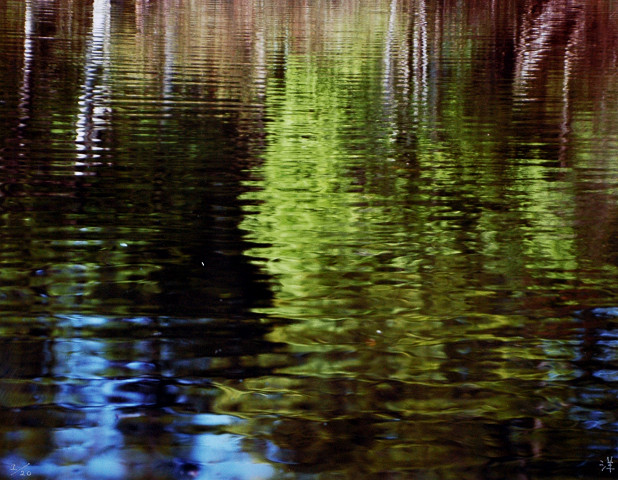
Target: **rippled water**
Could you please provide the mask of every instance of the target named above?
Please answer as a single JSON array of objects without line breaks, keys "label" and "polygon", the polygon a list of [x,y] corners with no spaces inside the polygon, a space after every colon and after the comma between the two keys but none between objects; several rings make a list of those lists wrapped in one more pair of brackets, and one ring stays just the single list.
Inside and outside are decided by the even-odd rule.
[{"label": "rippled water", "polygon": [[618,6],[612,1],[509,0],[497,2],[402,0],[289,1],[285,0],[0,0],[0,458],[4,477],[104,479],[612,478],[618,468],[618,287]]}]

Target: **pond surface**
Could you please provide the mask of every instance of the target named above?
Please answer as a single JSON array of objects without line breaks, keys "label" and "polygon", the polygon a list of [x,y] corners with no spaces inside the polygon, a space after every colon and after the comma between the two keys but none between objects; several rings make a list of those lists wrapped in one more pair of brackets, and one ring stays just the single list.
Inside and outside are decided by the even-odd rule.
[{"label": "pond surface", "polygon": [[610,0],[469,0],[0,0],[0,467],[4,476],[56,479],[391,479],[618,478],[618,4]]}]

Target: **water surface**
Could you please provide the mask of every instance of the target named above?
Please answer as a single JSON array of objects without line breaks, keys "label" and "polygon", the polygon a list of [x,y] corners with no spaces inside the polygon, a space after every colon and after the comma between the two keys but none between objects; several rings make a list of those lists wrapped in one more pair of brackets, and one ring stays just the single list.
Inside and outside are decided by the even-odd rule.
[{"label": "water surface", "polygon": [[616,402],[618,375],[618,8],[613,1],[512,0],[497,2],[401,0],[284,1],[0,0],[0,459],[6,477],[107,479],[612,478],[607,460],[618,460]]}]

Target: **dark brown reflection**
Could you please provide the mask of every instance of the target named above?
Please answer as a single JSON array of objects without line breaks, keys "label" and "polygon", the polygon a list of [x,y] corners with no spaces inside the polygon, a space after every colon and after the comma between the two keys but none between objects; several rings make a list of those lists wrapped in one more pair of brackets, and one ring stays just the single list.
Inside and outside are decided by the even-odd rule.
[{"label": "dark brown reflection", "polygon": [[[144,3],[111,2],[107,0],[53,6],[33,0],[21,5],[10,3],[11,17],[23,18],[23,24],[14,27],[24,35],[22,50],[14,46],[14,58],[23,57],[22,69],[7,74],[7,86],[14,83],[16,95],[4,103],[5,146],[2,151],[6,174],[2,184],[4,217],[14,216],[13,224],[5,230],[7,256],[23,250],[20,264],[5,273],[20,279],[21,292],[7,284],[7,296],[26,297],[27,301],[15,300],[15,308],[62,312],[71,304],[80,310],[203,315],[230,310],[241,312],[268,299],[268,287],[241,254],[247,247],[238,228],[241,207],[237,199],[261,144],[263,112],[251,104],[260,99],[264,72],[263,38],[245,39],[240,33],[252,29],[251,12],[222,10],[216,31],[195,39],[190,13],[166,17],[174,2]],[[232,50],[248,60],[236,57],[237,72],[223,71],[222,65]],[[239,28],[230,45],[213,43],[225,29]],[[27,222],[23,212],[32,210],[37,226],[18,223]],[[43,231],[29,235],[31,245],[23,245],[24,232]],[[223,77],[224,73],[231,76],[231,82],[208,79]],[[253,81],[243,82],[248,73]]]}]

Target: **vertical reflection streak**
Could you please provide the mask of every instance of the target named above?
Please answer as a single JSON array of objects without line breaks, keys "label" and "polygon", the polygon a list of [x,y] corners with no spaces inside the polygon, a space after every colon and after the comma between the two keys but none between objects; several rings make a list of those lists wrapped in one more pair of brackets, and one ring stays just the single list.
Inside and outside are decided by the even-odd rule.
[{"label": "vertical reflection streak", "polygon": [[[256,119],[259,119],[258,123],[261,132],[263,128],[263,119],[265,115],[265,102],[267,94],[268,68],[267,44],[266,37],[264,13],[264,5],[261,0],[255,3],[258,11],[253,47],[254,59],[252,76],[254,80],[254,85],[255,91],[253,100],[256,110],[254,114]],[[262,147],[263,135],[255,135],[256,141],[254,145]]]},{"label": "vertical reflection streak", "polygon": [[427,76],[428,64],[427,25],[427,17],[426,0],[419,0],[413,38],[414,50],[413,59],[415,74],[415,79],[413,91],[414,111],[415,117],[419,119],[421,107],[426,105],[428,89]]},{"label": "vertical reflection streak", "polygon": [[94,0],[93,7],[93,19],[91,36],[85,59],[84,76],[84,81],[78,103],[79,111],[77,118],[75,144],[78,154],[78,159],[75,166],[89,165],[101,155],[93,153],[101,148],[96,145],[98,141],[97,134],[107,126],[110,107],[108,79],[110,67],[109,53],[110,37],[110,19],[111,9],[110,0]]},{"label": "vertical reflection streak", "polygon": [[562,112],[562,119],[560,127],[560,143],[559,158],[560,166],[564,167],[567,166],[567,157],[570,138],[572,131],[571,123],[572,121],[571,88],[573,73],[573,65],[578,55],[576,51],[585,33],[584,29],[585,23],[582,11],[579,10],[575,20],[575,27],[571,33],[565,49],[564,60],[564,70],[562,90],[562,101],[563,105]]},{"label": "vertical reflection streak", "polygon": [[419,4],[420,8],[419,13],[419,23],[421,30],[421,78],[421,102],[424,107],[426,105],[428,94],[428,61],[429,57],[428,46],[428,33],[427,29],[428,25],[427,18],[427,9],[426,0],[420,0]]},{"label": "vertical reflection streak", "polygon": [[[32,0],[25,0],[24,38],[24,58],[22,70],[22,80],[18,95],[19,97],[19,105],[18,103],[19,116],[18,131],[20,132],[26,128],[30,115],[30,102],[31,96],[30,87],[32,68],[34,44],[33,36],[34,32],[34,15],[32,7]],[[22,138],[20,142],[20,147],[24,146]]]},{"label": "vertical reflection streak", "polygon": [[552,39],[557,33],[560,27],[566,20],[566,6],[560,2],[553,1],[546,4],[545,10],[534,19],[532,13],[527,15],[517,47],[515,67],[515,96],[523,97],[529,93],[531,80],[536,78],[535,72],[537,72],[542,68],[541,63],[548,57],[552,44]]},{"label": "vertical reflection streak", "polygon": [[395,24],[397,16],[397,0],[391,0],[390,9],[386,39],[383,57],[384,72],[383,77],[383,92],[384,120],[391,123],[391,136],[396,136],[397,125],[394,121],[393,113],[396,108],[396,101],[394,91],[394,82],[396,77],[395,66],[393,59],[393,45],[395,41]]},{"label": "vertical reflection streak", "polygon": [[[408,42],[404,40],[400,40],[399,75],[399,83],[401,90],[401,97],[405,103],[406,106],[409,106],[409,88],[411,75],[409,57],[410,53],[409,51],[410,47]],[[406,14],[404,17],[406,32],[409,28],[409,18]]]},{"label": "vertical reflection streak", "polygon": [[[176,49],[176,40],[178,37],[177,16],[169,12],[163,17],[164,25],[164,62],[162,84],[163,110],[165,114],[162,119],[163,123],[166,115],[171,115],[172,108],[171,107],[173,98],[173,84],[174,68],[176,61],[175,55]],[[143,14],[138,18],[143,22]],[[166,2],[166,6],[170,5]]]}]

